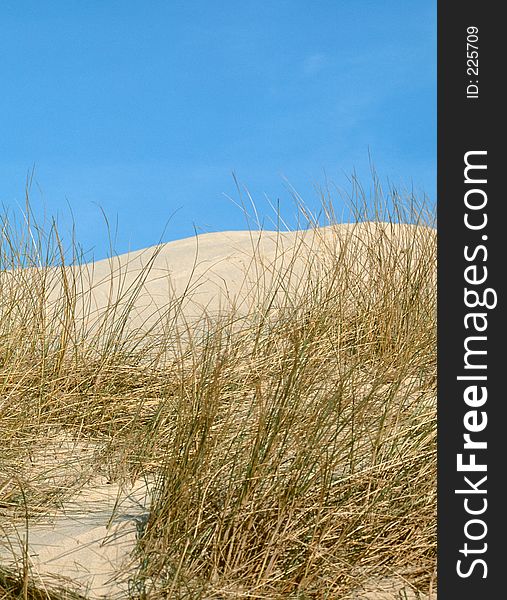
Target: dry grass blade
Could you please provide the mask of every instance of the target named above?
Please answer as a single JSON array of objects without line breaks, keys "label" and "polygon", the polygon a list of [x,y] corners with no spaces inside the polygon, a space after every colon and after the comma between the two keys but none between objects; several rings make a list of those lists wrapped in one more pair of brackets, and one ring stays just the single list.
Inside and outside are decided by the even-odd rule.
[{"label": "dry grass blade", "polygon": [[[410,197],[405,202],[395,190],[386,201],[375,182],[373,212],[361,187],[355,185],[355,223],[336,225],[332,204],[322,201],[326,228],[300,204],[301,217],[308,227],[296,232],[254,232],[233,238],[237,246],[214,263],[201,260],[198,247],[183,285],[164,262],[164,246],[99,265],[84,265],[75,249],[69,261],[54,222],[45,234],[28,211],[24,229],[4,215],[0,255],[0,512],[13,527],[27,519],[29,530],[59,510],[100,477],[120,490],[143,477],[155,482],[148,518],[140,521],[126,595],[145,598],[317,598],[358,598],[387,581],[410,599],[434,590],[436,481],[436,368],[435,285],[436,237],[430,215]],[[53,588],[31,572],[26,559],[24,573],[0,572],[0,593],[6,598],[77,598],[75,591]],[[209,291],[223,286],[221,302],[213,304]],[[162,303],[152,282],[166,280]],[[217,239],[201,237],[200,247]]]}]

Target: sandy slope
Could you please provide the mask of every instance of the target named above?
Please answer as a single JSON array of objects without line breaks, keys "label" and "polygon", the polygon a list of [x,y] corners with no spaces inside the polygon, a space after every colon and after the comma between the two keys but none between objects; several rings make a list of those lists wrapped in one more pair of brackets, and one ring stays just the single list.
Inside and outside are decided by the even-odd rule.
[{"label": "sandy slope", "polygon": [[[317,279],[327,263],[337,256],[349,262],[357,273],[362,273],[367,253],[381,243],[394,244],[402,255],[412,236],[413,226],[392,224],[359,223],[339,225],[312,230],[279,233],[268,231],[260,232],[238,231],[211,233],[180,240],[68,269],[68,276],[82,296],[76,307],[76,315],[90,328],[106,315],[111,319],[119,320],[123,308],[132,303],[128,320],[128,329],[145,331],[156,324],[180,322],[194,323],[205,314],[213,317],[222,312],[234,309],[238,315],[246,315],[269,295],[271,289],[283,280],[283,286],[294,294],[298,294],[300,281],[309,273]],[[61,294],[61,287],[57,284],[50,296],[52,301]],[[418,228],[422,235],[433,235],[435,231]],[[280,298],[286,293],[280,290]]]},{"label": "sandy slope", "polygon": [[[340,260],[351,260],[360,273],[368,249],[388,239],[395,239],[402,252],[411,226],[363,224],[344,225],[305,232],[278,233],[270,232],[227,232],[206,234],[127,254],[69,270],[74,276],[77,289],[83,291],[85,297],[76,308],[76,318],[83,318],[86,326],[92,330],[111,305],[118,302],[125,307],[132,300],[133,308],[128,324],[130,329],[147,330],[169,306],[175,307],[171,314],[191,322],[206,312],[211,315],[232,307],[244,315],[263,299],[278,275],[294,293],[298,293],[298,282],[309,268],[317,278],[328,256],[338,256],[348,243],[348,249]],[[31,523],[28,542],[30,562],[34,573],[39,573],[46,579],[70,580],[81,590],[87,589],[92,597],[125,593],[126,583],[121,583],[116,573],[126,563],[147,510],[146,482],[135,482],[132,489],[122,491],[95,477],[76,497],[69,499],[57,513],[40,522]],[[19,557],[24,531],[22,523],[6,527],[9,543],[0,544],[0,556],[4,565],[12,556],[12,550]],[[377,596],[370,590],[358,591],[357,598],[395,599],[402,584],[390,581],[391,589]],[[141,292],[133,298],[132,293],[140,276],[145,279]],[[62,289],[58,284],[50,294],[50,302],[55,302]],[[424,235],[435,234],[428,229]],[[112,321],[120,316],[111,314]]]}]

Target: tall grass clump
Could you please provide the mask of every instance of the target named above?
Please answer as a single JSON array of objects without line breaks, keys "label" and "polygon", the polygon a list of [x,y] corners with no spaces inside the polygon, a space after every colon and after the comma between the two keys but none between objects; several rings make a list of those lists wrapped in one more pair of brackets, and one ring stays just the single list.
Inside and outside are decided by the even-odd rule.
[{"label": "tall grass clump", "polygon": [[[0,429],[5,433],[0,442],[0,507],[41,515],[101,470],[120,481],[151,474],[156,482],[148,518],[133,554],[137,567],[129,582],[132,598],[361,598],[360,590],[395,577],[423,593],[434,583],[436,530],[436,238],[431,212],[393,191],[385,203],[377,186],[373,203],[362,202],[360,188],[356,188],[354,222],[337,226],[331,202],[323,201],[324,228],[299,204],[305,228],[290,238],[278,231],[276,256],[268,259],[260,252],[259,232],[251,231],[251,301],[247,313],[232,308],[190,322],[183,317],[185,298],[174,300],[143,331],[129,329],[129,319],[157,253],[132,283],[111,264],[111,293],[104,311],[94,314],[84,266],[74,254],[69,267],[56,228],[19,238],[5,217],[0,261]],[[66,481],[30,466],[30,454],[64,435],[75,444],[94,443],[80,469],[66,470]],[[192,296],[193,283],[184,295]]]}]

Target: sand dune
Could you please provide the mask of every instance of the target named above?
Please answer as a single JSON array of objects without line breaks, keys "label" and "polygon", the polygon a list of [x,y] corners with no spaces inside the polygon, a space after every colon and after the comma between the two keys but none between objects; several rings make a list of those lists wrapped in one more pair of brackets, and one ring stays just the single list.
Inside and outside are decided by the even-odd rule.
[{"label": "sand dune", "polygon": [[[283,298],[288,290],[296,296],[300,290],[300,280],[310,277],[316,280],[331,263],[347,262],[351,271],[362,277],[366,276],[368,268],[365,264],[368,252],[379,245],[386,244],[395,248],[401,258],[413,243],[415,226],[395,224],[365,222],[339,225],[293,232],[253,231],[233,231],[204,234],[82,265],[68,270],[81,297],[76,308],[76,317],[84,320],[92,330],[97,321],[109,314],[110,318],[121,318],[122,309],[128,308],[128,329],[144,332],[157,324],[180,322],[194,323],[206,315],[212,317],[234,310],[239,317],[247,315],[270,296]],[[50,303],[61,296],[61,286],[56,284],[50,296]],[[434,230],[418,227],[421,237],[434,235]],[[417,260],[417,248],[410,259]]]},{"label": "sand dune", "polygon": [[[300,293],[300,281],[309,271],[316,280],[337,256],[353,265],[356,272],[362,274],[368,250],[388,240],[396,246],[402,261],[413,226],[363,223],[342,225],[303,232],[226,232],[206,234],[67,269],[82,297],[76,306],[75,318],[82,321],[91,332],[109,310],[111,322],[121,317],[121,309],[131,305],[128,323],[129,330],[146,331],[155,325],[179,322],[195,322],[205,314],[212,316],[234,309],[241,315],[247,315],[264,301],[278,277],[295,294]],[[90,478],[86,487],[54,514],[30,524],[28,543],[30,561],[33,571],[49,580],[71,581],[80,591],[87,590],[92,598],[126,593],[126,583],[121,583],[117,573],[127,560],[136,540],[136,532],[148,509],[145,481],[134,482],[133,489],[123,490],[105,483],[103,477]],[[12,523],[12,528],[7,527],[9,544],[0,545],[0,556],[4,565],[15,553],[19,558],[24,531],[24,525]],[[396,598],[401,586],[393,584],[393,589],[376,596],[369,590],[352,597],[363,598]],[[49,306],[56,307],[64,285],[60,280],[54,286],[48,297]],[[421,236],[434,235],[434,231],[421,229]]]}]

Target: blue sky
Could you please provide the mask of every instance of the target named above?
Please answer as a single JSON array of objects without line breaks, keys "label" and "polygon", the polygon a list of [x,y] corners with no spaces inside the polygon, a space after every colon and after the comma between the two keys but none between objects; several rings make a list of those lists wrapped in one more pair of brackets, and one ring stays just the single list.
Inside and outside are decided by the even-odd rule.
[{"label": "blue sky", "polygon": [[81,245],[98,259],[108,252],[101,206],[112,223],[118,220],[117,253],[157,244],[168,220],[165,242],[199,232],[246,228],[243,214],[229,197],[239,200],[232,173],[248,188],[267,227],[272,213],[266,198],[280,203],[282,214],[290,224],[295,211],[286,180],[300,193],[311,208],[320,204],[314,187],[327,179],[347,190],[347,178],[353,170],[369,186],[369,152],[380,176],[436,199],[436,1],[420,0],[275,0],[271,2],[215,0],[138,0],[3,1],[0,7],[0,75],[4,90],[0,97],[0,203],[12,209],[23,204],[26,175],[35,165],[32,205],[38,214],[58,215],[62,230],[68,231],[70,205]]}]

